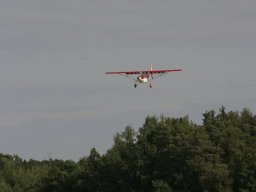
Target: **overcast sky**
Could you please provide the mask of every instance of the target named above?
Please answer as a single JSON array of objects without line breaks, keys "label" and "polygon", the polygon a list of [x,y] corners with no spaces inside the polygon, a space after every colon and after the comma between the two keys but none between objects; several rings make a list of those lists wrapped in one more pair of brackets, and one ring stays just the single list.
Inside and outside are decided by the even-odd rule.
[{"label": "overcast sky", "polygon": [[[40,160],[48,158],[49,150],[52,158],[77,160],[81,157],[88,155],[91,148],[95,147],[102,154],[113,145],[113,135],[124,130],[127,125],[131,125],[136,129],[142,126],[147,115],[162,115],[176,117],[188,115],[193,122],[201,123],[203,113],[207,110],[218,109],[223,105],[229,110],[241,110],[246,107],[256,114],[256,5],[256,0],[168,0],[139,0],[110,0],[106,1],[88,0],[0,0],[0,7],[0,152],[18,155],[26,159],[32,158]],[[156,69],[175,68],[183,68],[183,72],[170,74],[153,81],[153,88],[143,85],[134,90],[132,81],[118,76],[106,76],[104,71],[137,70],[148,69],[150,62]]]}]

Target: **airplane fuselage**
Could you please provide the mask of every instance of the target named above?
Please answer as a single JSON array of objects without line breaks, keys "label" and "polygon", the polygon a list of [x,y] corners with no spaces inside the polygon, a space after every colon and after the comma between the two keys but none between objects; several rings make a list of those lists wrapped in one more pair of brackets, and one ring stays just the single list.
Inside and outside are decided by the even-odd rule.
[{"label": "airplane fuselage", "polygon": [[[148,73],[144,73],[144,71],[142,74],[138,76],[135,82],[134,87],[136,88],[137,87],[137,83],[141,83],[139,84],[144,83],[148,83],[151,79],[152,81],[153,77],[152,74]],[[150,84],[150,89],[152,86],[150,82]]]},{"label": "airplane fuselage", "polygon": [[141,75],[137,77],[137,81],[140,83],[147,83],[150,79],[149,75]]}]

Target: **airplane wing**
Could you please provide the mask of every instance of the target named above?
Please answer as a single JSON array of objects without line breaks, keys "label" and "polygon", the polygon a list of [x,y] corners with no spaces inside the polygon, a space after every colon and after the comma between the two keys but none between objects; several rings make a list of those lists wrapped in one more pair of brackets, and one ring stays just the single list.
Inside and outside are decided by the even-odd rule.
[{"label": "airplane wing", "polygon": [[[162,76],[166,74],[171,72],[175,72],[182,71],[182,69],[167,69],[153,70],[152,67],[152,63],[149,70],[145,70],[129,71],[122,71],[106,72],[105,74],[113,75],[115,74],[120,75],[124,77],[129,78],[133,80],[135,80],[135,89],[137,85],[136,82],[145,83]],[[132,76],[134,75],[139,75],[137,76]],[[151,85],[150,83],[150,87],[152,87]]]},{"label": "airplane wing", "polygon": [[163,74],[167,73],[172,72],[182,71],[182,69],[169,69],[165,70],[152,70],[136,71],[128,71],[112,72],[107,72],[104,74],[114,74],[125,75],[129,75],[144,74]]},{"label": "airplane wing", "polygon": [[144,71],[144,73],[153,74],[163,74],[171,72],[175,72],[182,71],[182,69],[165,69],[167,70],[164,69],[162,70],[150,70]]},{"label": "airplane wing", "polygon": [[118,71],[120,72],[116,71],[118,72],[106,72],[105,74],[113,75],[114,74],[121,75],[121,76],[129,78],[136,81],[136,77],[135,79],[132,75],[136,75],[141,74],[141,71]]},{"label": "airplane wing", "polygon": [[122,71],[118,72],[107,72],[104,74],[113,74],[126,75],[132,75],[141,74],[141,71]]},{"label": "airplane wing", "polygon": [[[107,72],[104,74],[114,75],[112,74],[117,74],[131,79],[136,81],[137,79],[138,78],[134,78],[132,75],[149,74],[150,74],[152,79],[155,79],[166,74],[171,72],[175,72],[182,71],[182,69],[162,69],[160,70],[152,70],[136,71],[121,71],[111,72]],[[157,74],[154,76],[153,78],[153,74]]]}]

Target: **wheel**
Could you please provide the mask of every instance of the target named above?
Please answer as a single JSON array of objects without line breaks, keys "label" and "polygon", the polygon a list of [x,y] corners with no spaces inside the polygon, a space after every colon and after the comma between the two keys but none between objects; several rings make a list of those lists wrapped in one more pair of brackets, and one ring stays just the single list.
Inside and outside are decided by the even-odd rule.
[{"label": "wheel", "polygon": [[134,88],[138,87],[137,86],[137,84],[134,84]]},{"label": "wheel", "polygon": [[150,84],[149,87],[152,88],[152,84]]}]

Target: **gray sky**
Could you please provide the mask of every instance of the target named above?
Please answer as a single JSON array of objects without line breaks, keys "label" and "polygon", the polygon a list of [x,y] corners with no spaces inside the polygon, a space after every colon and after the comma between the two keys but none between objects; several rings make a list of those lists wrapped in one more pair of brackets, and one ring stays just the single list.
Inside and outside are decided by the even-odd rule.
[{"label": "gray sky", "polygon": [[[181,1],[123,0],[94,1],[90,0],[0,0],[0,143],[0,152],[18,155],[26,159],[48,159],[49,147],[52,158],[71,159],[76,160],[87,155],[93,146],[102,154],[111,147],[113,135],[124,130],[129,123],[136,129],[142,125],[147,115],[163,115],[178,117],[188,115],[195,123],[201,123],[202,115],[206,110],[217,109],[223,105],[229,110],[240,110],[246,106],[256,113],[256,24],[256,0],[250,0],[185,0]],[[183,73],[173,73],[153,81],[153,88],[149,89],[147,84],[134,89],[132,81],[118,76],[105,76],[104,71],[147,69],[152,62],[155,68],[183,68]]]}]

